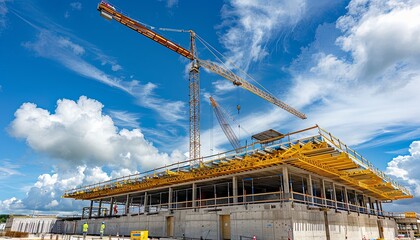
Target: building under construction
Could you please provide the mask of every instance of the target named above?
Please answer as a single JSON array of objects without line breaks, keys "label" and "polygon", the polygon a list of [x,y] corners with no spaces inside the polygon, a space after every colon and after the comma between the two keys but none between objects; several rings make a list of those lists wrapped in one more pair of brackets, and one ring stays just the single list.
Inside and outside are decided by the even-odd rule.
[{"label": "building under construction", "polygon": [[[325,239],[329,240],[346,239],[356,240],[377,238],[394,239],[397,233],[397,225],[392,214],[382,211],[382,203],[412,197],[409,191],[391,179],[365,159],[329,133],[317,126],[286,134],[269,130],[253,136],[254,142],[244,147],[234,146],[236,150],[206,157],[200,157],[200,101],[199,68],[203,67],[242,88],[302,119],[306,116],[280,100],[263,88],[259,88],[234,73],[222,62],[217,63],[197,58],[196,38],[211,51],[212,47],[192,30],[158,29],[190,33],[190,50],[171,41],[144,24],[129,17],[105,1],[98,4],[101,16],[119,23],[173,51],[191,61],[189,79],[190,160],[113,180],[76,188],[65,192],[64,197],[91,201],[83,210],[82,219],[65,221],[62,225],[64,233],[80,233],[83,221],[89,221],[89,234],[98,234],[101,222],[107,222],[106,235],[127,235],[134,230],[149,230],[149,236],[194,239],[293,239]],[[218,119],[222,114],[216,108]],[[210,99],[214,108],[218,105]],[[224,122],[219,120],[223,128]]]},{"label": "building under construction", "polygon": [[408,190],[394,181],[341,141],[317,126],[286,134],[281,134],[272,130],[254,135],[255,142],[234,152],[227,152],[204,158],[199,164],[194,161],[182,162],[137,174],[66,191],[64,197],[90,201],[90,205],[83,209],[83,220],[65,221],[63,231],[67,233],[80,233],[82,222],[87,220],[90,224],[89,233],[98,234],[101,221],[107,223],[107,234],[127,235],[133,230],[148,230],[150,236],[163,237],[180,237],[202,239],[246,239],[254,236],[258,239],[352,239],[356,240],[377,238],[394,239],[397,233],[397,225],[392,214],[382,210],[382,204],[395,200],[412,197]]}]

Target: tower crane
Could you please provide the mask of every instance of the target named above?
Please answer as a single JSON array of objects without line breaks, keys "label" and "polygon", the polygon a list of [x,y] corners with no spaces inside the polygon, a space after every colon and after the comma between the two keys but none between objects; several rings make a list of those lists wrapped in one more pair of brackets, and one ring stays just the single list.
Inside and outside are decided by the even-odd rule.
[{"label": "tower crane", "polygon": [[116,10],[116,8],[105,1],[101,1],[98,5],[98,10],[101,16],[109,20],[113,19],[150,39],[164,46],[186,58],[192,61],[189,73],[189,120],[190,124],[189,135],[190,136],[189,157],[193,162],[192,164],[199,163],[200,161],[200,99],[199,68],[203,67],[219,75],[232,82],[234,85],[239,86],[255,94],[281,108],[302,119],[306,119],[305,115],[285,103],[281,101],[271,94],[253,85],[247,81],[215,63],[198,58],[195,43],[196,33],[191,30],[182,32],[190,32],[190,48],[189,50],[177,44],[149,28],[145,25],[131,18]]},{"label": "tower crane", "polygon": [[209,97],[210,101],[211,104],[214,110],[215,114],[222,129],[231,144],[235,150],[238,153],[240,146],[241,148],[240,143],[238,138],[233,130],[229,124],[227,120],[227,114],[221,106],[215,101],[213,97]]}]

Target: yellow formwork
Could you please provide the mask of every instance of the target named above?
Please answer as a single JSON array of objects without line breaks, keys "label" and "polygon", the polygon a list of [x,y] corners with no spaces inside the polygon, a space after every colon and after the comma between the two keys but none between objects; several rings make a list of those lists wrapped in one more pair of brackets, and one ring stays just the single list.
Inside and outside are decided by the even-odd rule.
[{"label": "yellow formwork", "polygon": [[63,197],[87,200],[106,196],[110,196],[137,191],[142,191],[175,184],[185,183],[222,176],[231,175],[254,170],[261,169],[283,164],[287,164],[342,183],[365,192],[375,197],[380,200],[395,200],[407,198],[413,198],[409,191],[392,180],[382,172],[376,169],[367,161],[345,145],[324,131],[320,129],[320,135],[300,141],[291,142],[269,149],[263,148],[249,152],[242,156],[230,159],[221,159],[216,162],[215,161],[203,163],[197,168],[186,171],[164,170],[163,174],[155,173],[150,177],[144,177],[143,179],[118,181],[111,184],[93,187],[88,187],[67,191]]}]

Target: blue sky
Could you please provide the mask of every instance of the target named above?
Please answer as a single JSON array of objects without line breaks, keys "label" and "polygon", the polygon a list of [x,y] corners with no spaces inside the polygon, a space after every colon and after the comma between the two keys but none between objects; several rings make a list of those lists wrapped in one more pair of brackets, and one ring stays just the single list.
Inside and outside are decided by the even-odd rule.
[{"label": "blue sky", "polygon": [[[60,198],[64,190],[75,186],[97,182],[185,159],[188,149],[188,61],[169,50],[117,23],[100,18],[95,1],[42,1],[0,0],[0,191],[0,213],[36,211],[54,213],[80,210],[83,203]],[[280,99],[307,114],[308,120],[301,120],[244,90],[235,87],[227,81],[209,72],[201,70],[201,138],[203,155],[230,149],[229,143],[222,133],[208,103],[208,96],[212,95],[246,130],[238,131],[243,143],[249,139],[248,132],[252,134],[272,128],[284,133],[318,124],[354,148],[381,169],[409,187],[415,195],[414,199],[397,202],[388,207],[392,210],[414,209],[419,213],[420,179],[417,173],[420,167],[419,117],[420,87],[420,44],[418,40],[420,8],[418,1],[289,1],[183,1],[171,0],[131,2],[114,0],[112,4],[136,20],[158,28],[192,29],[231,61],[245,70],[259,83]],[[160,32],[182,46],[188,47],[189,36],[185,33]],[[215,60],[202,44],[198,43],[199,58]],[[237,103],[242,106],[239,115],[236,110]]]}]

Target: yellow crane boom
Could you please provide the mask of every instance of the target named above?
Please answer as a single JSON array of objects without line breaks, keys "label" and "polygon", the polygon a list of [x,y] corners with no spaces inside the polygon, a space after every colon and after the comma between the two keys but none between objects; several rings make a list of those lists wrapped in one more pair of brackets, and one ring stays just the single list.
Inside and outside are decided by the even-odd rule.
[{"label": "yellow crane boom", "polygon": [[230,81],[235,85],[239,86],[255,94],[281,108],[298,117],[302,119],[307,119],[306,115],[298,111],[292,107],[278,99],[271,94],[266,92],[233,73],[218,65],[212,62],[198,59],[199,65],[221,76]]}]

